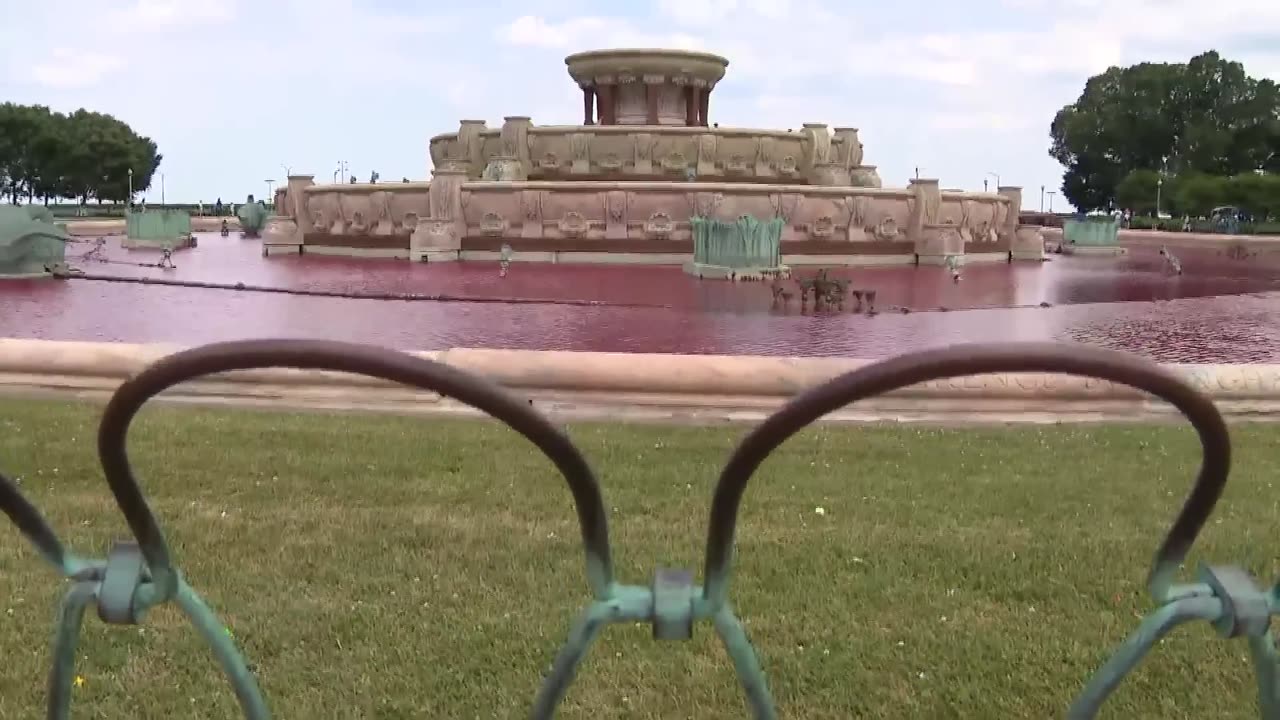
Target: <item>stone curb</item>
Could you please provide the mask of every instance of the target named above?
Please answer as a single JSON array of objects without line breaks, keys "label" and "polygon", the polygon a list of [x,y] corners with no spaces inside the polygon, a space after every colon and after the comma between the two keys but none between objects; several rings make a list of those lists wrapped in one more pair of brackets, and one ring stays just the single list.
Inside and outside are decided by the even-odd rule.
[{"label": "stone curb", "polygon": [[[832,358],[798,358],[605,353],[457,348],[444,351],[413,353],[485,377],[507,387],[527,391],[625,395],[725,397],[781,399],[868,363],[863,360]],[[8,339],[0,339],[0,373],[12,376],[93,378],[118,384],[163,357],[179,350],[180,346]],[[1043,373],[1021,373],[972,376],[924,383],[893,393],[890,397],[926,400],[969,399],[1022,401],[1121,400],[1132,402],[1146,398],[1145,393],[1106,381]],[[1249,401],[1280,404],[1280,365],[1165,365],[1196,388],[1216,400]],[[264,369],[221,374],[201,382],[327,388],[333,391],[392,386],[383,381],[342,373],[288,369]]]}]

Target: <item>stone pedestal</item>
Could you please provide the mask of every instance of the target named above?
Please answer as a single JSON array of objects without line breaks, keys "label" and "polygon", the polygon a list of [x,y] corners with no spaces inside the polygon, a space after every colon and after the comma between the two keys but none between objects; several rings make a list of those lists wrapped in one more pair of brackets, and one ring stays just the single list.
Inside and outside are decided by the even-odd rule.
[{"label": "stone pedestal", "polygon": [[964,241],[957,226],[951,225],[926,224],[921,230],[920,238],[916,240],[915,249],[918,265],[942,266],[946,264],[949,256],[956,256],[958,264],[963,264],[964,256]]},{"label": "stone pedestal", "polygon": [[1010,248],[1010,260],[1042,261],[1044,257],[1044,240],[1041,227],[1033,225],[1019,225]]},{"label": "stone pedestal", "polygon": [[294,218],[297,224],[298,232],[304,234],[313,231],[311,214],[307,211],[306,204],[305,189],[315,185],[314,175],[289,175],[287,181],[287,191],[286,195],[289,212],[276,214],[286,214],[290,217]]},{"label": "stone pedestal", "polygon": [[433,174],[429,191],[430,216],[419,220],[410,237],[410,257],[422,261],[435,262],[457,260],[460,253],[461,241],[466,231],[461,199],[461,188],[467,177],[466,169],[437,169]]}]

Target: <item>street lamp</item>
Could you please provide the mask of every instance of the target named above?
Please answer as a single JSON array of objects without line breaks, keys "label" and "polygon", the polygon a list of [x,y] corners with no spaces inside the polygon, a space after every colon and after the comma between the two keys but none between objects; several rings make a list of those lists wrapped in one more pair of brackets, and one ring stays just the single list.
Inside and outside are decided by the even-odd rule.
[{"label": "street lamp", "polygon": [[1049,206],[1048,210],[1051,214],[1053,211],[1053,198],[1056,193],[1055,191],[1048,191],[1047,194],[1049,198]]},{"label": "street lamp", "polygon": [[164,173],[160,173],[161,184],[162,188],[162,199],[161,206],[162,208],[166,205],[165,198],[165,178]]},{"label": "street lamp", "polygon": [[266,198],[272,198],[273,196],[272,191],[272,187],[275,181],[272,179],[268,179],[264,181],[267,184],[268,190]]},{"label": "street lamp", "polygon": [[132,206],[133,190],[132,182],[133,174],[132,168],[127,168],[128,182],[128,199],[126,203],[126,210]]},{"label": "street lamp", "polygon": [[1161,170],[1157,177],[1156,215],[1158,220],[1161,216],[1161,204],[1162,194],[1163,176],[1167,169],[1167,155],[1162,158],[1162,165]]},{"label": "street lamp", "polygon": [[1040,186],[1040,212],[1044,213],[1045,207],[1045,195],[1046,189],[1044,185]]}]

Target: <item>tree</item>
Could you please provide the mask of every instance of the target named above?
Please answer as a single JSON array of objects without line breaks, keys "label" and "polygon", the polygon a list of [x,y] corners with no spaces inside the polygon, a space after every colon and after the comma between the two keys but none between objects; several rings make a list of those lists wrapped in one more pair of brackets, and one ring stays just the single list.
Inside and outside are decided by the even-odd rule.
[{"label": "tree", "polygon": [[1227,176],[1277,167],[1276,150],[1280,148],[1280,90],[1273,81],[1249,78],[1241,64],[1227,61],[1211,50],[1183,64],[1144,63],[1124,68],[1113,67],[1089,79],[1079,99],[1059,111],[1052,122],[1050,155],[1065,166],[1062,189],[1065,197],[1083,211],[1115,208],[1119,183],[1135,170]]},{"label": "tree", "polygon": [[1116,201],[1119,206],[1131,210],[1138,215],[1155,215],[1160,208],[1157,207],[1164,189],[1161,185],[1162,180],[1160,174],[1152,170],[1141,169],[1132,171],[1119,182],[1116,187]]},{"label": "tree", "polygon": [[0,195],[8,197],[11,202],[73,198],[87,203],[90,199],[121,201],[128,200],[129,170],[133,171],[133,188],[137,191],[147,190],[162,158],[154,141],[139,135],[125,123],[111,116],[81,109],[67,116],[42,106],[24,106],[5,102],[0,108]]}]

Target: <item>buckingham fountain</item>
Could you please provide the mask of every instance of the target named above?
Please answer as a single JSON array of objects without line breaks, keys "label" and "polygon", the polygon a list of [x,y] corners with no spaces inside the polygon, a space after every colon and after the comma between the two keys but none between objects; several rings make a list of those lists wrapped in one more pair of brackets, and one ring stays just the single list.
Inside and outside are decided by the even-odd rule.
[{"label": "buckingham fountain", "polygon": [[462,120],[457,131],[432,137],[429,146],[433,170],[429,182],[316,185],[313,176],[292,176],[276,196],[277,213],[264,232],[264,254],[301,253],[402,258],[424,262],[495,261],[509,256],[519,261],[682,265],[693,274],[730,277],[802,266],[921,264],[939,265],[1042,259],[1044,243],[1038,227],[1019,224],[1021,187],[1000,187],[998,193],[943,190],[936,179],[913,179],[906,188],[883,188],[874,165],[864,164],[864,148],[856,128],[805,122],[798,130],[728,128],[709,123],[710,99],[730,63],[715,54],[674,50],[616,49],[577,53],[566,58],[569,75],[583,92],[583,122],[573,126],[537,126],[527,116],[507,116],[499,129],[481,120]]}]

